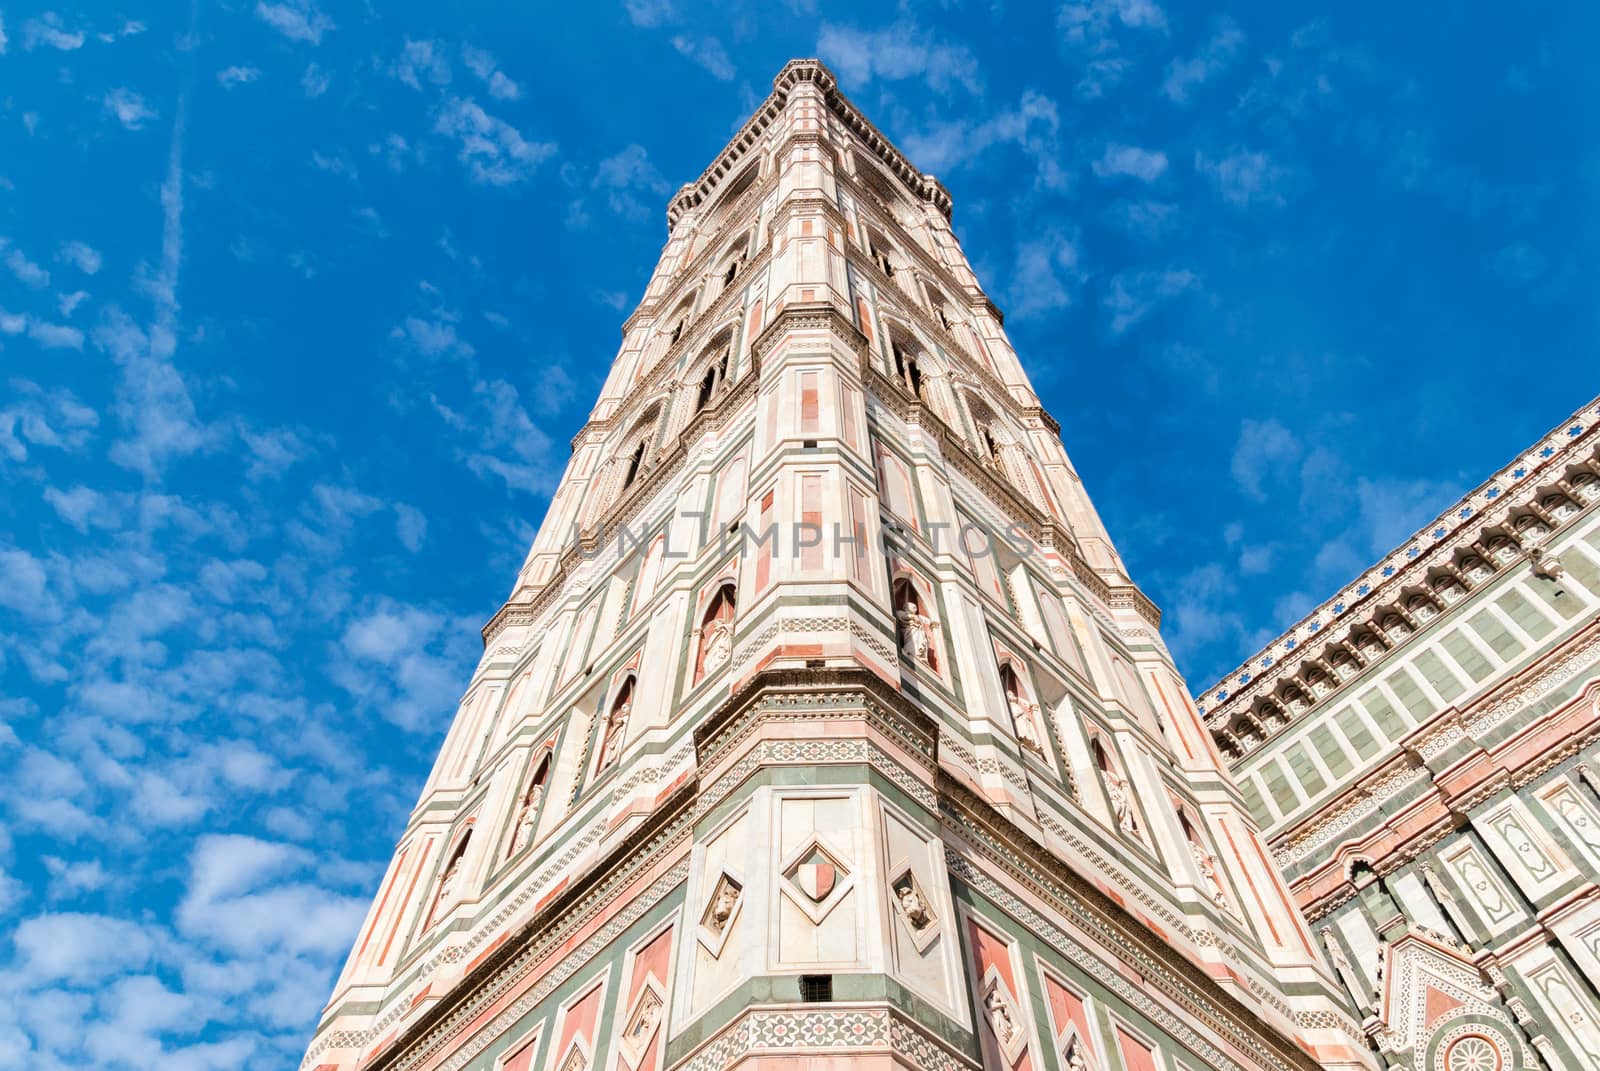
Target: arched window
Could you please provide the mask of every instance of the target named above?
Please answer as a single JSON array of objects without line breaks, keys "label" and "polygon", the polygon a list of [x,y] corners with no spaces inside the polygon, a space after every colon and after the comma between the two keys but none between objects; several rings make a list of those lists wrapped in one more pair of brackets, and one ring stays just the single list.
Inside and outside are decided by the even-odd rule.
[{"label": "arched window", "polygon": [[731,333],[724,331],[707,348],[702,357],[705,363],[697,394],[695,409],[697,413],[707,406],[726,380],[730,355]]},{"label": "arched window", "polygon": [[899,255],[892,245],[875,229],[869,228],[867,232],[867,241],[869,253],[874,263],[883,274],[892,281],[895,277]]},{"label": "arched window", "polygon": [[519,800],[513,835],[507,855],[514,855],[531,843],[550,770],[551,754],[547,749],[537,765],[526,789]]},{"label": "arched window", "polygon": [[698,682],[727,664],[731,656],[734,614],[736,607],[736,590],[731,581],[721,584],[707,605],[699,629],[694,681]]},{"label": "arched window", "polygon": [[695,292],[684,298],[674,310],[666,322],[670,325],[669,346],[675,345],[681,340],[691,321],[693,312],[694,303],[699,292]]},{"label": "arched window", "polygon": [[932,615],[931,599],[925,600],[911,577],[903,576],[895,579],[892,585],[892,603],[898,628],[902,654],[914,662],[919,662],[936,671],[939,667],[934,633],[938,626]]},{"label": "arched window", "polygon": [[949,314],[944,296],[937,288],[925,282],[925,288],[931,308],[937,320],[947,333],[954,330],[954,321]]},{"label": "arched window", "polygon": [[909,393],[918,398],[923,398],[923,377],[916,348],[902,337],[892,337],[891,342],[891,349],[896,377]]},{"label": "arched window", "polygon": [[759,173],[759,161],[747,168],[728,184],[725,190],[714,206],[707,214],[708,223],[707,232],[713,232],[721,227],[743,201],[743,197],[754,185]]},{"label": "arched window", "polygon": [[641,468],[646,448],[646,442],[641,439],[632,455],[626,470],[623,483],[624,488],[630,487],[637,477]]},{"label": "arched window", "polygon": [[630,675],[620,688],[614,701],[604,729],[597,772],[608,769],[617,762],[625,741],[627,724],[631,711],[635,679]]}]

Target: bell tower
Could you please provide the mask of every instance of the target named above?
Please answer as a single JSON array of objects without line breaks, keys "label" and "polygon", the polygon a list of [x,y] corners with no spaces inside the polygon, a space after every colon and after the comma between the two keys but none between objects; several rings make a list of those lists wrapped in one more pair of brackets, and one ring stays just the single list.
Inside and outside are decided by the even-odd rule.
[{"label": "bell tower", "polygon": [[823,64],[799,59],[706,171],[672,198],[667,243],[509,599],[484,628],[484,652],[302,1067],[572,1071],[789,1066],[1275,1071],[1371,1067],[1364,1041],[1159,639],[1157,610],[1132,583],[950,227],[950,194],[901,154],[841,92]]}]

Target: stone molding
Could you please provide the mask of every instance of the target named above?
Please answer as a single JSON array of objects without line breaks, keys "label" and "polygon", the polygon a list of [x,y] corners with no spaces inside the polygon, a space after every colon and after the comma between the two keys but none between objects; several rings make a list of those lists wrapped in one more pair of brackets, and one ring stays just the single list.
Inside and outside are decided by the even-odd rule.
[{"label": "stone molding", "polygon": [[[1342,639],[1357,625],[1377,632],[1373,617],[1437,566],[1452,559],[1457,551],[1471,546],[1485,528],[1496,528],[1547,490],[1550,479],[1575,463],[1595,466],[1593,455],[1600,446],[1600,399],[1593,400],[1556,426],[1516,460],[1407,539],[1366,572],[1199,696],[1200,710],[1213,730],[1225,729],[1236,713],[1254,697],[1319,653],[1327,642]],[[1305,720],[1320,703],[1312,701],[1295,721]],[[1486,558],[1497,575],[1509,568]],[[1577,516],[1588,516],[1588,507]]]}]

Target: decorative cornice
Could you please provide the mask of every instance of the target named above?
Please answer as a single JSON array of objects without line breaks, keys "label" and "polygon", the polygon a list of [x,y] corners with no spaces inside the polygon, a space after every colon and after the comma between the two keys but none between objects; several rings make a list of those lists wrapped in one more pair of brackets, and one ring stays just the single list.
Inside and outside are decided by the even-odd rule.
[{"label": "decorative cornice", "polygon": [[1405,541],[1360,577],[1199,696],[1199,709],[1214,730],[1224,730],[1236,714],[1323,649],[1324,642],[1343,638],[1358,624],[1377,631],[1372,618],[1408,590],[1426,581],[1430,570],[1450,562],[1456,551],[1472,546],[1486,529],[1504,525],[1511,515],[1550,490],[1550,483],[1575,463],[1589,464],[1600,441],[1600,401],[1597,397],[1558,425],[1515,460]]},{"label": "decorative cornice", "polygon": [[933,176],[922,173],[838,90],[836,77],[817,59],[798,59],[788,62],[775,78],[772,92],[701,176],[678,191],[667,210],[668,229],[675,227],[683,216],[711,198],[724,179],[735,172],[782,110],[794,88],[804,83],[817,86],[827,106],[916,198],[932,203],[948,220],[953,207],[948,191]]}]

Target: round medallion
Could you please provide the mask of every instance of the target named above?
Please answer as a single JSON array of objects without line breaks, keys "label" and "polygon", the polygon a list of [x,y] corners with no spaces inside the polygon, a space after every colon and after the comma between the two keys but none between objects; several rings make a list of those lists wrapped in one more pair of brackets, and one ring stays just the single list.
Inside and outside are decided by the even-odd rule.
[{"label": "round medallion", "polygon": [[1445,1071],[1501,1071],[1502,1059],[1499,1050],[1487,1037],[1477,1034],[1467,1034],[1451,1043],[1445,1054]]}]

